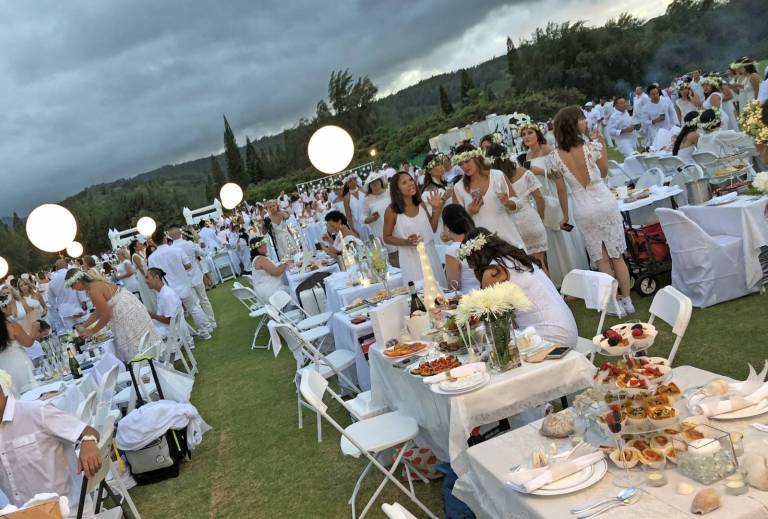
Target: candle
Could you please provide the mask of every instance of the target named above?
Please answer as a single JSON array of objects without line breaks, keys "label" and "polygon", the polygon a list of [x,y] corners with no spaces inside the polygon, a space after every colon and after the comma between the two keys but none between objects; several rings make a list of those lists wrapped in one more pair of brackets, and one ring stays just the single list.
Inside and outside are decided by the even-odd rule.
[{"label": "candle", "polygon": [[747,491],[747,487],[743,481],[730,480],[726,482],[726,492],[730,495],[744,495]]},{"label": "candle", "polygon": [[689,448],[688,452],[693,455],[698,456],[712,456],[720,450],[720,446],[718,441],[711,439],[702,438],[702,439],[693,440],[688,443]]},{"label": "candle", "polygon": [[667,481],[666,474],[662,471],[655,471],[653,472],[649,472],[646,476],[646,482],[648,486],[656,487],[660,487],[666,485]]}]

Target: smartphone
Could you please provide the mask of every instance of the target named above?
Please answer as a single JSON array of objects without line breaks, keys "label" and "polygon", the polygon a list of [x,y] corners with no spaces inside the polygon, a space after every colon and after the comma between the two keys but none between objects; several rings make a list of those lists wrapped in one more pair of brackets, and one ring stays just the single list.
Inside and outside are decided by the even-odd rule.
[{"label": "smartphone", "polygon": [[531,166],[531,162],[527,160],[523,162],[523,168],[529,170],[530,170]]},{"label": "smartphone", "polygon": [[555,348],[551,352],[546,355],[546,359],[558,359],[563,357],[572,349],[569,347],[560,346]]},{"label": "smartphone", "polygon": [[323,249],[321,243],[317,242],[316,244],[315,242],[315,249],[318,251],[322,251]]},{"label": "smartphone", "polygon": [[560,225],[561,230],[568,232],[571,232],[574,227],[574,226],[568,223],[566,223]]},{"label": "smartphone", "polygon": [[662,121],[665,120],[666,116],[665,114],[660,114],[659,117]]},{"label": "smartphone", "polygon": [[480,189],[476,189],[471,192],[473,199],[478,199],[482,198],[482,193]]}]

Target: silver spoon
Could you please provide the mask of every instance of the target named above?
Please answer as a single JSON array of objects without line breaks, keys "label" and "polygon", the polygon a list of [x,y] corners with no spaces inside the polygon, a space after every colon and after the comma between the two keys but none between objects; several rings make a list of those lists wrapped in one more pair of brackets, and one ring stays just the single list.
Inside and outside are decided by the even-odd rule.
[{"label": "silver spoon", "polygon": [[627,499],[620,501],[616,501],[590,514],[582,516],[578,516],[578,519],[591,519],[613,508],[620,506],[627,506],[633,504],[639,500],[640,496],[638,495],[634,495]]},{"label": "silver spoon", "polygon": [[616,497],[612,497],[592,504],[587,506],[573,509],[569,511],[573,514],[580,514],[587,511],[605,504],[616,502],[620,502],[628,499],[632,497],[637,491],[637,487],[629,487],[622,490]]}]

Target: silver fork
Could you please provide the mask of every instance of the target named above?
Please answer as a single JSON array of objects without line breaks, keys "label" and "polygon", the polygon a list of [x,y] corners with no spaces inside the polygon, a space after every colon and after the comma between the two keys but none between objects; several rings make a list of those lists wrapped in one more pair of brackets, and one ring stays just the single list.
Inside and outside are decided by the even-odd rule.
[{"label": "silver fork", "polygon": [[590,514],[586,515],[578,516],[578,519],[591,519],[613,508],[620,506],[628,506],[638,501],[640,496],[636,494],[631,497],[622,501],[617,501],[606,506]]}]

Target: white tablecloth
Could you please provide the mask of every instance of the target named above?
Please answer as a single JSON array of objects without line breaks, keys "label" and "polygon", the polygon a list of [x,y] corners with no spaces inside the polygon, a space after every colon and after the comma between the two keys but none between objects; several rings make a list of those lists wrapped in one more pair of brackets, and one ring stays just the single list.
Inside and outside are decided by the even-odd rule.
[{"label": "white tablecloth", "polygon": [[309,276],[318,272],[328,272],[333,273],[340,272],[339,265],[335,263],[332,265],[312,271],[298,272],[290,272],[290,270],[286,270],[283,275],[285,281],[289,289],[289,293],[292,299],[296,302],[296,289],[300,283],[309,277]]},{"label": "white tablecloth", "polygon": [[335,349],[343,349],[351,351],[355,353],[357,381],[363,391],[371,389],[370,372],[369,363],[362,351],[359,341],[360,338],[369,335],[373,333],[372,325],[370,320],[358,325],[351,323],[350,316],[343,312],[336,312],[331,319],[330,325],[334,339]]},{"label": "white tablecloth", "polygon": [[[361,286],[348,287],[346,283],[349,277],[348,272],[340,272],[330,276],[325,280],[326,292],[326,310],[330,312],[337,312],[358,298],[364,298],[372,295],[385,287],[380,283],[368,285],[367,287]],[[404,286],[402,276],[398,271],[394,273],[390,271],[388,284],[390,289]]]},{"label": "white tablecloth", "polygon": [[648,225],[658,223],[658,218],[653,211],[658,207],[662,207],[671,208],[673,198],[684,192],[681,188],[675,186],[658,187],[654,186],[649,197],[632,202],[626,203],[621,200],[617,202],[620,211],[631,218],[631,222],[633,226],[637,226]]},{"label": "white tablecloth", "polygon": [[[538,431],[538,422],[499,436],[469,449],[467,455],[471,469],[462,473],[453,490],[454,495],[469,505],[479,518],[529,518],[544,519],[573,517],[568,510],[605,498],[615,496],[619,490],[611,481],[620,470],[609,460],[609,473],[599,483],[585,490],[564,496],[531,496],[519,493],[504,484],[503,480],[513,465],[530,466],[530,455],[534,446],[548,446],[553,440],[542,437]],[[684,480],[694,485],[696,493],[704,486],[687,478],[668,465],[667,475],[669,482],[666,486],[658,488],[642,487],[641,500],[629,507],[618,507],[600,516],[608,518],[667,519],[686,519],[697,517],[689,512],[693,494],[686,496],[677,495],[675,491],[677,483]],[[751,488],[746,496],[726,496],[720,483],[713,486],[720,491],[724,506],[706,516],[712,519],[768,519],[768,493]],[[743,432],[746,452],[766,452],[768,435],[750,428],[749,424],[755,422],[765,423],[768,414],[750,419],[737,421],[712,421],[713,425],[729,432]],[[721,376],[689,366],[674,368],[674,380],[682,389],[694,385],[701,385]],[[562,450],[568,444],[568,439],[556,441]]]},{"label": "white tablecloth", "polygon": [[400,411],[416,420],[420,426],[419,445],[430,447],[440,459],[450,461],[457,474],[467,468],[466,461],[467,440],[475,427],[496,422],[560,397],[592,386],[595,368],[582,354],[571,352],[561,359],[532,364],[525,363],[519,368],[499,374],[493,372],[491,381],[487,386],[470,393],[454,396],[439,395],[432,392],[420,377],[413,376],[403,369],[392,367],[393,361],[383,356],[381,345],[375,344],[369,351],[371,378],[372,402],[376,404],[385,404],[391,409]]},{"label": "white tablecloth", "polygon": [[766,217],[766,206],[768,202],[768,197],[764,196],[758,199],[739,197],[736,201],[718,206],[683,206],[679,209],[710,235],[728,235],[742,238],[746,270],[746,282],[748,287],[753,287],[763,278],[763,272],[759,260],[760,248],[768,245],[768,221]]}]

